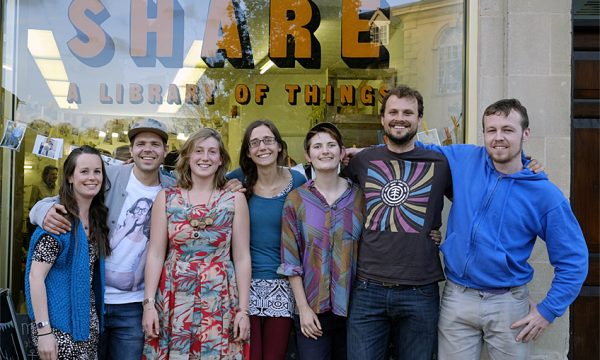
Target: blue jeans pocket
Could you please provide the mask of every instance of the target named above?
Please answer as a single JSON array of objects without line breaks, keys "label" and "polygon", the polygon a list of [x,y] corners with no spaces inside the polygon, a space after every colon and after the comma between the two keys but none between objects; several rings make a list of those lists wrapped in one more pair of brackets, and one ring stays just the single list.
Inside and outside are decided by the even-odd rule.
[{"label": "blue jeans pocket", "polygon": [[437,283],[433,283],[435,284],[431,284],[420,286],[416,286],[416,289],[419,294],[424,296],[427,297],[431,297],[431,298],[439,296],[439,288]]},{"label": "blue jeans pocket", "polygon": [[355,281],[355,287],[356,289],[365,290],[368,288],[368,281],[363,280],[359,279]]}]

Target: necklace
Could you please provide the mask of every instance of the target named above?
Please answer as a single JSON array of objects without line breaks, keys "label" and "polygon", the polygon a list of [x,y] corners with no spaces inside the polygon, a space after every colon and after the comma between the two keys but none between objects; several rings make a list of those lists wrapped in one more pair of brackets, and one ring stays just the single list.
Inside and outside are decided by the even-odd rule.
[{"label": "necklace", "polygon": [[[187,209],[186,213],[187,219],[190,225],[195,230],[191,233],[194,239],[199,239],[201,234],[200,231],[205,229],[206,227],[210,226],[214,223],[214,219],[209,216],[199,216],[193,214],[193,206],[190,200],[189,191],[188,189],[186,193],[187,199],[186,198],[187,205]],[[206,203],[208,209],[208,205],[209,205],[213,195],[214,188],[213,188],[208,199]]]}]

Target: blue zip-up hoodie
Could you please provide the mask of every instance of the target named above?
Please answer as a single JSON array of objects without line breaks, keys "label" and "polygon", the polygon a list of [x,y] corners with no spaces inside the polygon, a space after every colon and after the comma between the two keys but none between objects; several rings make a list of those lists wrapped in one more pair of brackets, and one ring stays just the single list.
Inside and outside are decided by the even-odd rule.
[{"label": "blue zip-up hoodie", "polygon": [[562,315],[578,294],[587,274],[588,264],[588,250],[580,227],[567,200],[559,189],[549,181],[544,173],[536,174],[525,168],[521,171],[513,174],[502,174],[496,171],[492,161],[484,147],[469,145],[435,146],[419,144],[418,145],[444,154],[449,162],[453,180],[453,204],[449,214],[446,238],[441,247],[444,257],[446,276],[453,282],[475,289],[514,287],[526,284],[533,278],[534,270],[528,263],[536,238],[540,236],[546,243],[550,262],[554,268],[555,275],[551,287],[546,296],[537,306],[539,313],[550,322]]}]

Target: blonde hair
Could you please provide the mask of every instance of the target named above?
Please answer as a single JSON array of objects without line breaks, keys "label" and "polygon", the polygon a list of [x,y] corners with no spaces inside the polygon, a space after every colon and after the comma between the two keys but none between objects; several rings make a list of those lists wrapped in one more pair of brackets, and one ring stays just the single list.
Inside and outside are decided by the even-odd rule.
[{"label": "blonde hair", "polygon": [[184,189],[191,189],[192,185],[191,168],[190,170],[189,162],[190,154],[194,149],[195,145],[198,140],[204,140],[208,138],[215,138],[219,144],[219,153],[222,162],[214,176],[213,182],[213,186],[218,189],[222,188],[226,184],[227,180],[225,176],[228,170],[231,160],[220,135],[216,130],[209,128],[203,128],[191,135],[184,144],[181,149],[175,167],[175,171],[177,179],[177,185]]}]

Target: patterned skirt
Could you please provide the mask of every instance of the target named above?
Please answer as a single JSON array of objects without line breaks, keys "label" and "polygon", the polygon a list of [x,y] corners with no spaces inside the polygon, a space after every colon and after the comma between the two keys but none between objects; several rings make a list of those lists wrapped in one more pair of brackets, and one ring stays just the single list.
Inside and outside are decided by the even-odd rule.
[{"label": "patterned skirt", "polygon": [[295,305],[293,294],[288,279],[251,279],[250,296],[249,315],[268,317],[292,317]]}]

